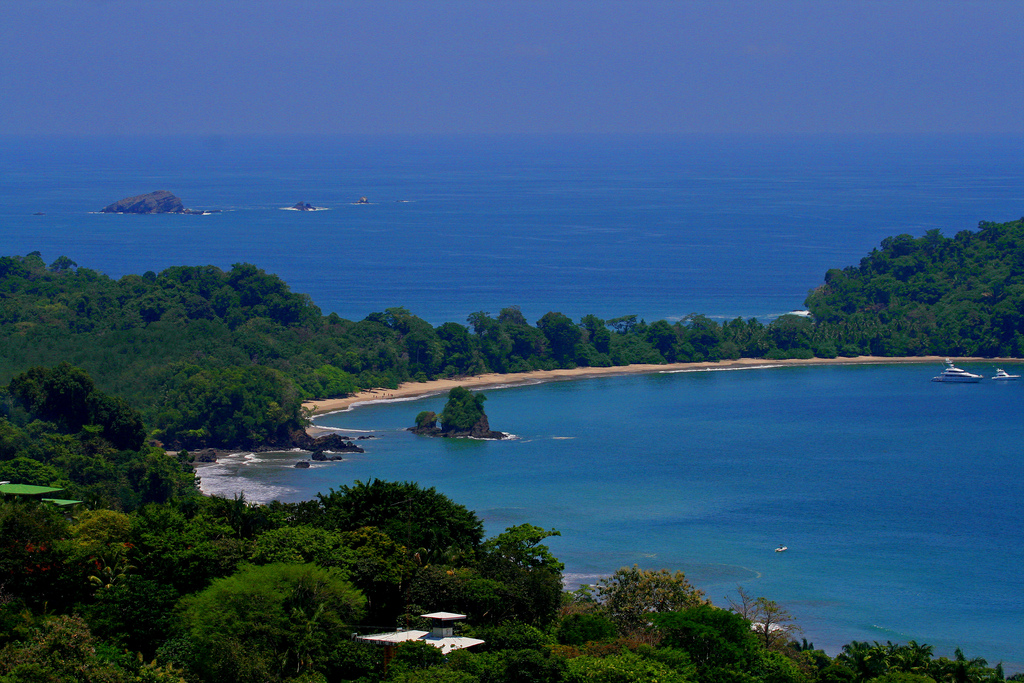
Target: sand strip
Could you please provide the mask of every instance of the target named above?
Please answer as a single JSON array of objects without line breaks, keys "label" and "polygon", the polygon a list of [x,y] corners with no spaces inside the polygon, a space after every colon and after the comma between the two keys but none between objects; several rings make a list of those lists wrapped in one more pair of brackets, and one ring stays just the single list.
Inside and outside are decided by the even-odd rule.
[{"label": "sand strip", "polygon": [[[747,358],[714,362],[665,364],[661,365],[647,364],[596,368],[592,367],[502,374],[494,373],[450,379],[403,383],[396,389],[376,389],[364,391],[342,398],[317,400],[304,403],[303,407],[311,409],[315,415],[344,410],[361,403],[404,399],[446,393],[457,386],[473,389],[481,389],[600,377],[684,371],[758,367],[864,364],[928,363],[937,365],[937,371],[941,369],[945,357],[933,356],[911,357],[888,357],[860,356],[849,358],[795,360],[772,360]],[[953,361],[1004,363],[1021,359],[999,358],[960,357]]]}]

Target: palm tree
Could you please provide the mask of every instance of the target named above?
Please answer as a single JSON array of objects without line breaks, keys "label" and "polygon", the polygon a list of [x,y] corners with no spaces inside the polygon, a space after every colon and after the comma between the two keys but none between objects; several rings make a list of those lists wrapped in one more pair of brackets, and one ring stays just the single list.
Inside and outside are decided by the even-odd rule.
[{"label": "palm tree", "polygon": [[987,661],[979,657],[968,660],[959,646],[954,652],[955,658],[951,660],[945,657],[941,657],[933,663],[932,677],[939,681],[951,683],[978,683],[994,679],[994,672],[987,667]]},{"label": "palm tree", "polygon": [[123,580],[129,571],[136,568],[128,564],[127,558],[123,556],[123,551],[115,550],[108,550],[93,559],[96,569],[93,575],[88,576],[88,582],[96,587],[97,592],[110,589]]},{"label": "palm tree", "polygon": [[842,651],[835,659],[850,668],[856,676],[858,681],[866,681],[885,674],[887,669],[886,658],[886,649],[877,642],[871,643],[864,641],[854,641],[842,647]]},{"label": "palm tree", "polygon": [[928,674],[931,668],[933,653],[932,645],[920,644],[911,639],[906,645],[901,647],[895,657],[899,670],[910,673],[929,675]]}]

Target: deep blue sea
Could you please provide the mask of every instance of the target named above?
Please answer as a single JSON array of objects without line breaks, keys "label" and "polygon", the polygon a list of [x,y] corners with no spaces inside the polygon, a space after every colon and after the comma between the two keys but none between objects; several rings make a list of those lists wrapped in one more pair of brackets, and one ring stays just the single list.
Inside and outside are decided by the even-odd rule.
[{"label": "deep blue sea", "polygon": [[[4,255],[41,251],[47,263],[61,255],[114,277],[180,265],[254,263],[310,296],[324,310],[352,319],[399,305],[435,324],[516,304],[532,322],[551,309],[573,317],[636,314],[650,321],[698,312],[721,319],[756,316],[762,320],[799,307],[829,268],[855,264],[886,236],[937,229],[949,237],[984,220],[1007,221],[1024,215],[1024,139],[941,138],[333,138],[77,139],[0,137],[0,231]],[[296,455],[238,456],[202,471],[204,488],[229,495],[242,489],[253,500],[298,500],[357,479],[415,480],[479,512],[491,534],[524,521],[561,531],[550,543],[573,581],[588,582],[626,565],[683,570],[718,605],[742,587],[778,601],[796,616],[807,639],[833,653],[849,640],[918,640],[948,655],[956,645],[1015,671],[1024,669],[1024,466],[1021,459],[1024,382],[950,386],[927,381],[942,368],[913,365],[774,368],[595,379],[486,391],[492,426],[518,435],[509,442],[455,442],[417,438],[403,431],[420,409],[440,409],[443,398],[370,406],[319,419],[321,424],[376,433],[364,455],[302,471],[292,468]],[[191,208],[224,210],[209,216],[120,216],[95,213],[116,199],[159,189],[172,190]],[[328,209],[311,213],[282,210],[300,201]],[[965,364],[990,376],[995,367]]]}]

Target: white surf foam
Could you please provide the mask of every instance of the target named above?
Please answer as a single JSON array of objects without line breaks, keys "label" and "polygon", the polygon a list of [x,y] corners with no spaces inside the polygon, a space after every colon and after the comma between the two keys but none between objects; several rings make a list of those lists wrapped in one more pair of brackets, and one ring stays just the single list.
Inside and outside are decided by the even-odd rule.
[{"label": "white surf foam", "polygon": [[771,369],[781,368],[786,366],[782,364],[763,364],[759,365],[751,365],[727,367],[714,367],[670,370],[662,371],[658,374],[676,374],[702,372],[713,372],[736,371],[748,370]]}]

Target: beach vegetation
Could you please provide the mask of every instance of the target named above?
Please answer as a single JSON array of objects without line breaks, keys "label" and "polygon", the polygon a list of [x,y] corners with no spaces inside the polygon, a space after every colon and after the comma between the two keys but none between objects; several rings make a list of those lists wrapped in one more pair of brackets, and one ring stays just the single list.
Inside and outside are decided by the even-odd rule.
[{"label": "beach vegetation", "polygon": [[415,424],[418,429],[435,429],[438,418],[437,414],[432,411],[422,411],[415,417]]},{"label": "beach vegetation", "polygon": [[576,348],[582,337],[582,329],[568,317],[561,313],[549,312],[542,317],[537,323],[537,327],[548,341],[553,358],[562,367],[575,367]]}]

